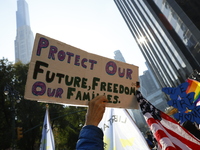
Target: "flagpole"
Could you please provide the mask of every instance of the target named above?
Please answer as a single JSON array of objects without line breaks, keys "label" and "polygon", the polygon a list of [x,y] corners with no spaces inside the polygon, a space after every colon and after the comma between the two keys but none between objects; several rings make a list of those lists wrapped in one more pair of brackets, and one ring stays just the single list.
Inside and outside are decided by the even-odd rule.
[{"label": "flagpole", "polygon": [[55,150],[55,145],[53,133],[50,122],[49,112],[48,111],[49,106],[50,105],[46,104],[46,111],[44,119],[42,134],[41,142],[40,146],[40,150]]},{"label": "flagpole", "polygon": [[133,122],[136,124],[136,122],[135,121],[127,110],[126,108],[125,110]]}]

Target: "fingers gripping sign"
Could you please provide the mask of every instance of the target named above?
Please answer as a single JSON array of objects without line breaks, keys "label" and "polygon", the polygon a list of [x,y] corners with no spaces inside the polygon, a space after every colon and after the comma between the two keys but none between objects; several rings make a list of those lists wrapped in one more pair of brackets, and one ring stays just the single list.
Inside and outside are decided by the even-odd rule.
[{"label": "fingers gripping sign", "polygon": [[98,96],[96,97],[92,100],[90,101],[88,105],[89,105],[88,110],[86,116],[86,123],[84,124],[88,125],[92,125],[97,126],[101,120],[105,111],[106,104],[108,101],[105,96]]}]

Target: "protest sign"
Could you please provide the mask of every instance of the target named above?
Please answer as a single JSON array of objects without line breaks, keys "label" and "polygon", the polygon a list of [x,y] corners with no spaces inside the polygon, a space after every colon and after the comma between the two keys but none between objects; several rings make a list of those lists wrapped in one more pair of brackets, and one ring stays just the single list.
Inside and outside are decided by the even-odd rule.
[{"label": "protest sign", "polygon": [[167,87],[162,89],[162,91],[169,95],[171,99],[172,100],[168,101],[168,105],[173,106],[173,107],[178,109],[178,113],[174,114],[174,116],[176,119],[181,121],[181,123],[185,122],[186,121],[195,122],[199,124],[200,124],[200,104],[199,106],[200,98],[200,83],[197,81],[191,79],[187,79],[187,82],[185,82],[181,84],[177,87]]},{"label": "protest sign", "polygon": [[61,103],[73,105],[87,105],[89,101],[98,95],[105,95],[109,101],[108,107],[125,108],[131,108],[138,107],[134,100],[136,100],[135,93],[136,88],[136,84],[138,81],[138,67],[133,65],[124,63],[119,61],[92,54],[59,41],[40,34],[36,34],[32,56],[29,68],[27,81],[25,91],[25,98],[29,100],[44,101],[44,102]]}]

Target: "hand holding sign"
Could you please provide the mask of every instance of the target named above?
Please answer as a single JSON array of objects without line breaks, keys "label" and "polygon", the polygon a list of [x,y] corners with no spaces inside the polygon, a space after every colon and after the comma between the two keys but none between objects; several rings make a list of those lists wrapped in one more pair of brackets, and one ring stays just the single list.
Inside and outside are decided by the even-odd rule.
[{"label": "hand holding sign", "polygon": [[96,97],[92,100],[89,102],[89,106],[86,116],[86,123],[84,124],[88,125],[92,125],[97,126],[101,120],[105,111],[105,108],[106,104],[108,101],[105,96],[98,96]]}]

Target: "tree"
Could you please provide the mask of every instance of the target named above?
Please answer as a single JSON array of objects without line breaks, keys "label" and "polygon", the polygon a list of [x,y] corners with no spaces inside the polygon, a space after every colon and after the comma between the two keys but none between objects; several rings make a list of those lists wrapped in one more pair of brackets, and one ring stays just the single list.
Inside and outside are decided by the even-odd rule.
[{"label": "tree", "polygon": [[75,149],[76,143],[78,139],[79,133],[81,129],[84,124],[85,118],[86,108],[82,107],[67,106],[64,110],[64,115],[61,115],[61,117],[56,119],[57,120],[52,119],[53,123],[53,128],[55,132],[56,144],[56,149],[60,150],[67,149],[72,150],[70,149]]},{"label": "tree", "polygon": [[[27,100],[23,98],[25,88],[29,64],[23,64],[20,62],[13,64],[6,59],[3,58],[0,62],[0,78],[1,76],[0,88],[2,92],[6,84],[8,84],[15,88],[19,93],[22,99],[20,103],[15,103],[15,127],[22,127],[23,133],[23,137],[19,141],[15,135],[15,147],[24,150],[28,149],[30,150],[39,149],[40,142],[42,135],[42,127],[44,119],[46,107],[46,103],[42,103],[35,101]],[[57,150],[68,149],[75,149],[76,141],[77,143],[79,133],[84,123],[85,115],[86,112],[84,107],[76,107],[72,106],[68,107],[64,105],[58,104],[49,104],[49,110],[50,118],[53,130],[56,147]],[[0,95],[0,120],[1,118],[0,127],[0,140],[5,142],[0,142],[0,149],[3,150],[11,147],[12,142],[11,137],[12,133],[11,128],[12,120],[11,116],[12,112],[10,109],[11,107],[11,103],[7,97],[6,97],[3,92]]]},{"label": "tree", "polygon": [[0,60],[0,80],[1,78],[0,85],[0,91],[2,91],[0,94],[0,130],[0,141],[5,141],[0,143],[0,149],[4,149],[10,146],[10,143],[12,135],[11,126],[12,122],[11,115],[11,106],[10,108],[11,103],[10,102],[6,97],[3,92],[6,84],[7,82],[8,84],[12,83],[13,69],[13,64],[6,59],[4,58]]}]

